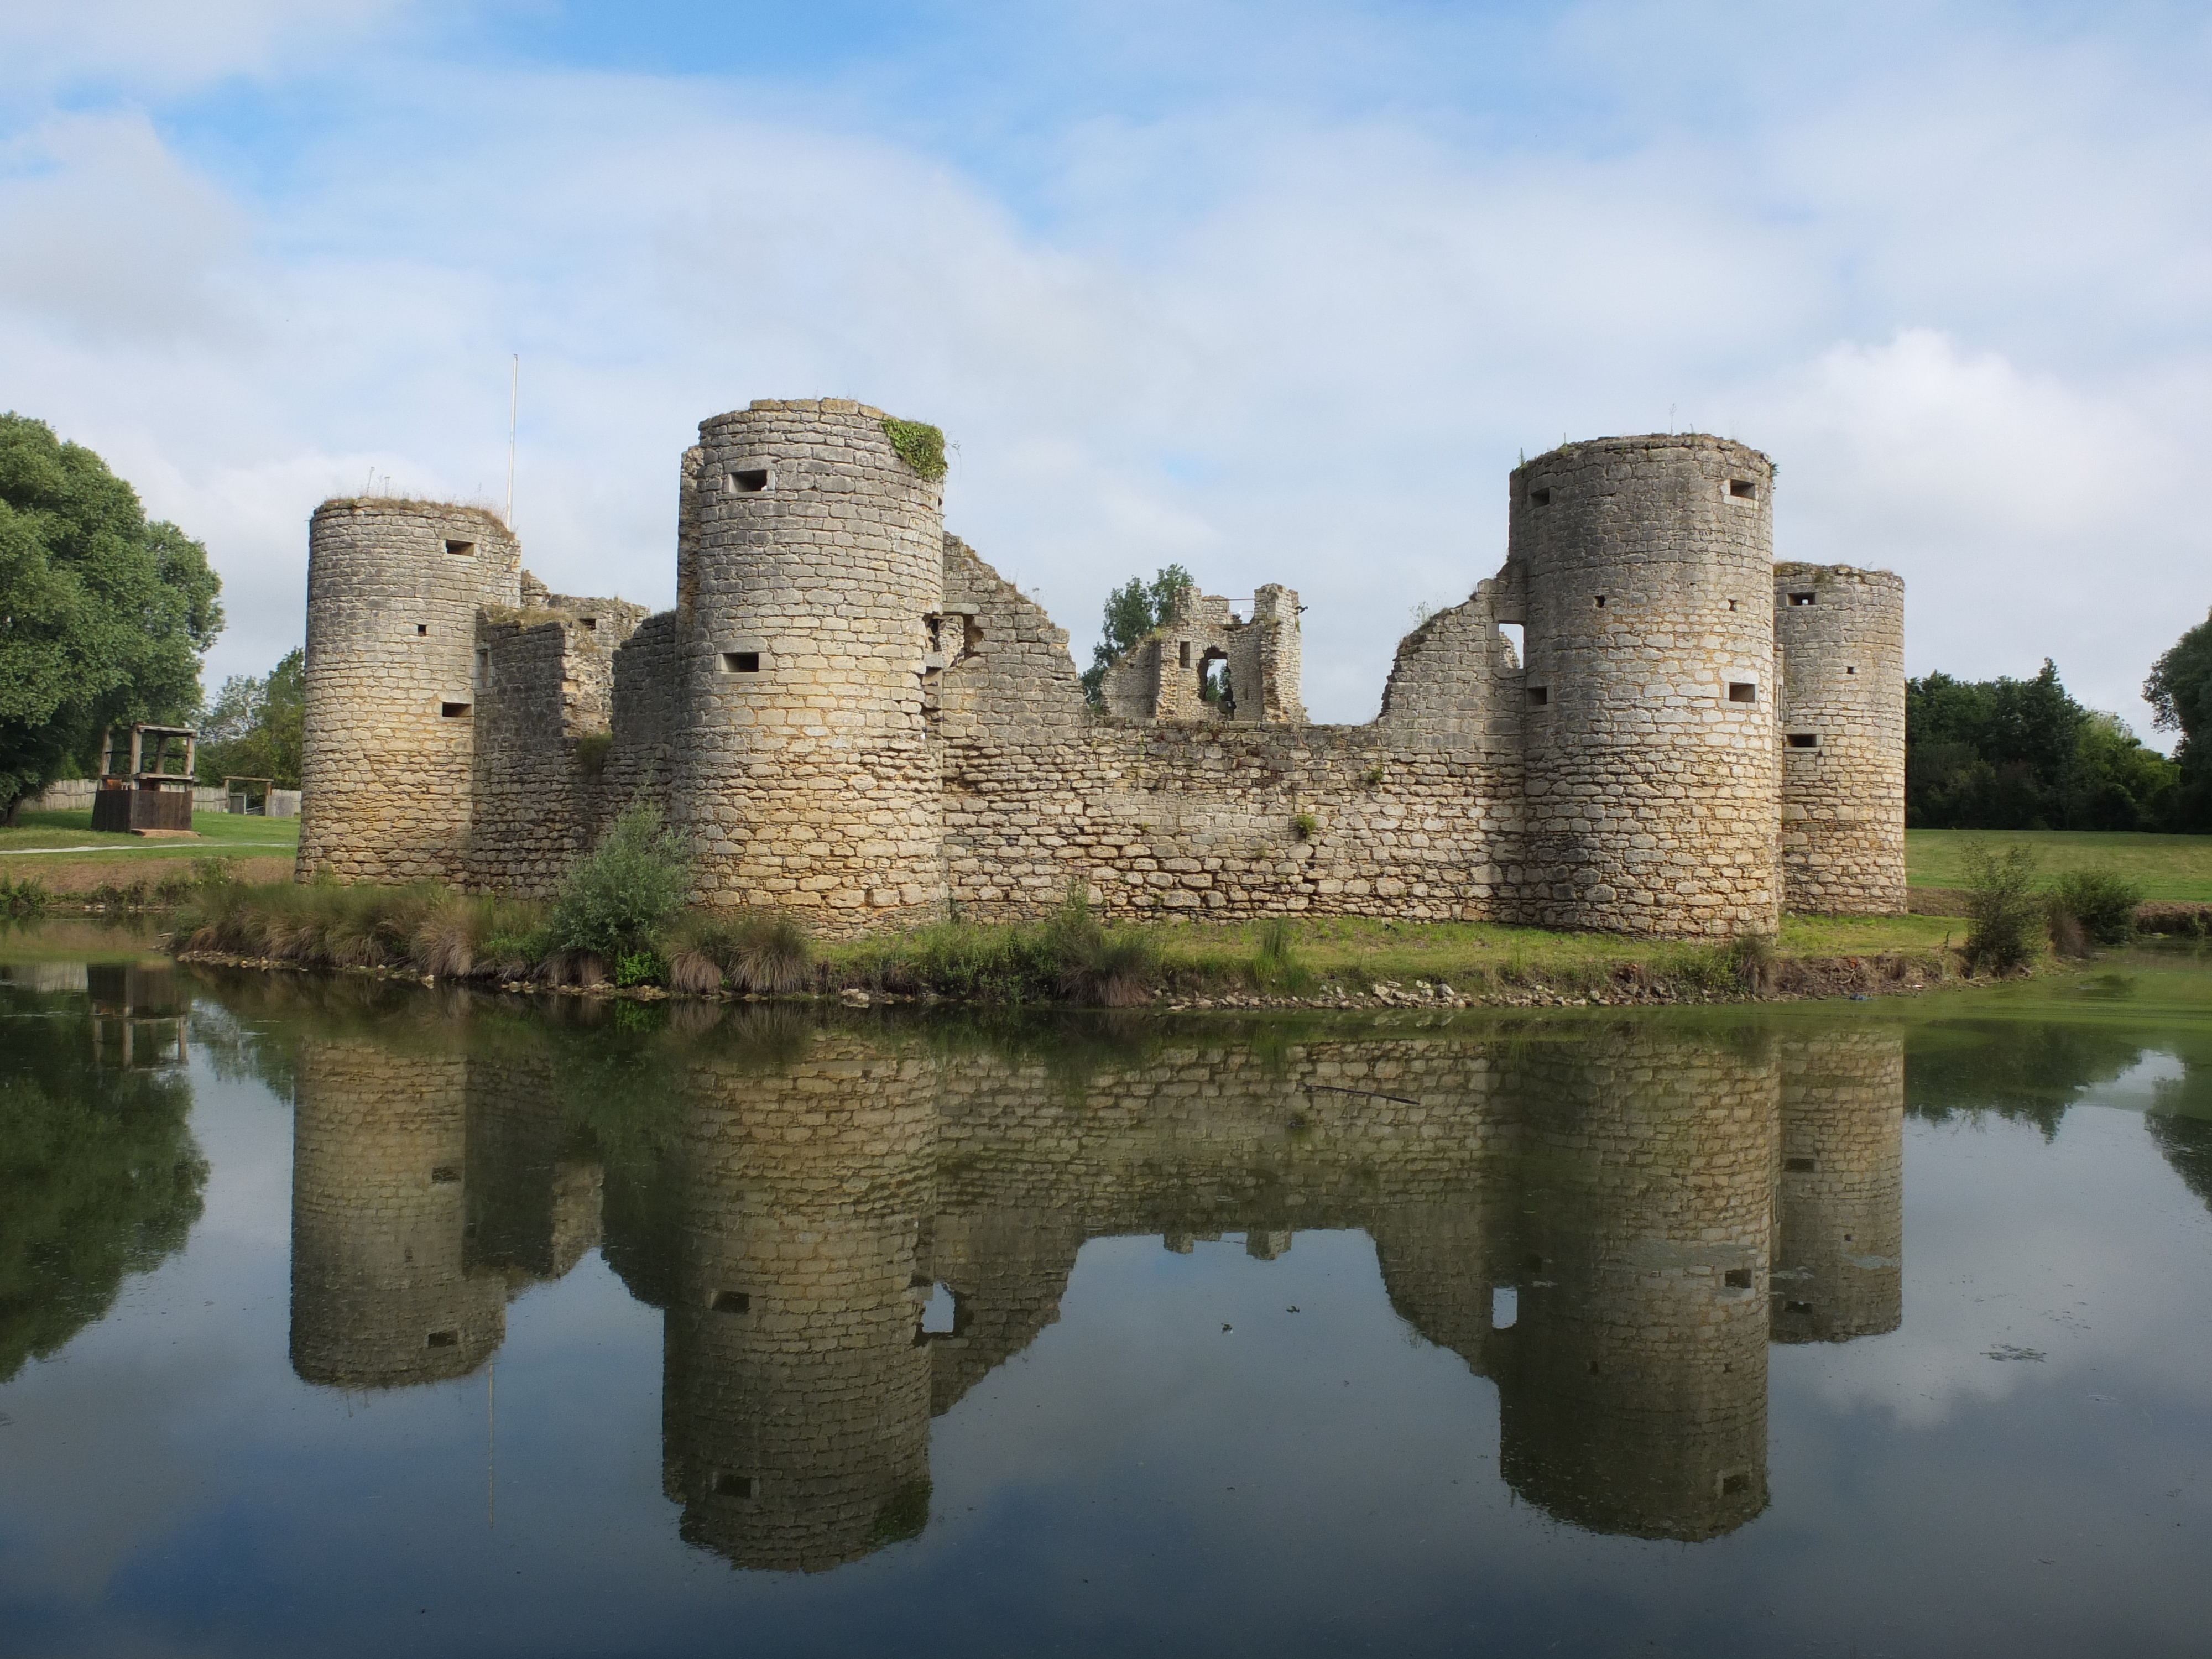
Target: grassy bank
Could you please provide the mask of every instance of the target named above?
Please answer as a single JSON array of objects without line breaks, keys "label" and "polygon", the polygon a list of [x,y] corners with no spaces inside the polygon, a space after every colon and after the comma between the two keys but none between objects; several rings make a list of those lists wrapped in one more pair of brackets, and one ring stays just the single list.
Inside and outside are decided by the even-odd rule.
[{"label": "grassy bank", "polygon": [[2027,848],[2035,859],[2040,884],[2046,887],[2070,872],[2094,872],[2118,876],[2136,884],[2148,902],[2212,902],[2212,836],[2080,831],[1909,830],[1906,834],[1908,884],[1914,888],[1955,890],[1967,886],[1969,850],[1978,848],[2000,859],[2014,846]]},{"label": "grassy bank", "polygon": [[771,913],[672,913],[623,946],[602,952],[564,947],[550,908],[416,889],[234,885],[211,880],[178,916],[171,947],[183,954],[269,963],[475,980],[520,988],[623,989],[698,995],[888,994],[1015,1005],[1149,1006],[1229,999],[1331,1004],[1354,999],[1469,1003],[1548,998],[1660,1001],[1899,988],[1944,977],[1943,946],[1959,925],[1945,918],[1788,919],[1778,938],[1722,945],[1644,940],[1483,923],[1436,924],[1335,918],[1221,925],[1103,926],[1077,902],[1042,922],[993,926],[951,923],[858,940],[817,943],[793,920]]},{"label": "grassy bank", "polygon": [[173,840],[93,832],[89,809],[72,811],[22,812],[18,826],[0,829],[0,890],[37,889],[63,902],[131,908],[174,904],[191,881],[193,861],[217,856],[233,861],[236,879],[267,884],[289,879],[292,873],[299,830],[297,819],[270,819],[218,813],[194,814],[195,840]]}]

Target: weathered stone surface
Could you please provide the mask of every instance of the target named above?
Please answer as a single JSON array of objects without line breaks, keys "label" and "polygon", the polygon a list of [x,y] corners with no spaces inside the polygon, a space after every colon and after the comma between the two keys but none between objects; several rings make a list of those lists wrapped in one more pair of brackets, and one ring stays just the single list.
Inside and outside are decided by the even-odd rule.
[{"label": "weathered stone surface", "polygon": [[[1770,463],[1741,444],[1692,434],[1568,444],[1515,471],[1504,568],[1401,641],[1377,720],[1361,727],[1308,725],[1300,696],[1298,597],[1268,585],[1240,621],[1228,600],[1186,588],[1170,622],[1108,671],[1103,711],[1085,705],[1063,629],[940,525],[940,491],[894,451],[878,410],[828,399],[761,403],[705,422],[679,472],[678,608],[649,619],[619,601],[552,595],[520,569],[514,540],[480,512],[414,502],[331,501],[317,514],[311,546],[307,816],[299,868],[363,881],[441,880],[542,896],[629,800],[659,803],[693,846],[700,903],[785,907],[833,936],[957,914],[981,920],[1036,916],[1077,887],[1112,917],[1326,914],[1522,921],[1678,937],[1771,931],[1780,909],[1903,912],[1901,583],[1885,573],[1772,563]],[[1233,702],[1200,696],[1209,659],[1228,663]],[[1525,665],[1500,627],[1525,625]]]}]

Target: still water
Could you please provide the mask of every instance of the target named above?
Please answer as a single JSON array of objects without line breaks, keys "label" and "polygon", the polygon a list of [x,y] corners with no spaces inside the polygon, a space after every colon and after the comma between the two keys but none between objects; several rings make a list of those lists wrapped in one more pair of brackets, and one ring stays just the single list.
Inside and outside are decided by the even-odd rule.
[{"label": "still water", "polygon": [[2203,1654],[2212,1634],[2212,973],[2148,957],[2028,987],[1929,1000],[1755,1009],[1246,1021],[975,1018],[563,1003],[173,969],[123,949],[71,961],[52,934],[0,944],[0,1650],[11,1655],[1309,1654]]}]

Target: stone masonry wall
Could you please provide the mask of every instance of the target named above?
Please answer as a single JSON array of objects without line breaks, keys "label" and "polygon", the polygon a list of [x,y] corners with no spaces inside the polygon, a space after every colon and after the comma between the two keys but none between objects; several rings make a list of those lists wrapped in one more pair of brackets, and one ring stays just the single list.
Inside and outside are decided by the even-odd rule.
[{"label": "stone masonry wall", "polygon": [[411,501],[354,499],[324,502],[310,526],[301,826],[297,868],[302,879],[326,866],[343,881],[461,880],[472,814],[476,621],[480,610],[518,605],[520,595],[520,550],[496,517],[477,508]]},{"label": "stone masonry wall", "polygon": [[1782,762],[1781,847],[1787,908],[1807,913],[1900,915],[1905,913],[1905,669],[1903,647],[1903,583],[1892,573],[1783,562],[1773,568],[1774,623],[1784,687],[1778,711]]},{"label": "stone masonry wall", "polygon": [[1528,920],[1549,925],[1663,935],[1773,932],[1778,919],[1771,564],[1771,464],[1759,452],[1716,437],[1657,435],[1572,444],[1524,464],[1512,473],[1508,554],[1525,584],[1527,666],[1523,696],[1529,851]]},{"label": "stone masonry wall", "polygon": [[[1449,919],[1510,916],[1519,846],[1518,759],[1510,739],[1489,730],[1455,748],[1429,743],[1417,720],[1399,717],[1363,727],[1126,722],[1093,716],[1085,708],[1062,629],[957,539],[946,538],[945,605],[963,619],[963,646],[937,678],[949,893],[959,914],[979,920],[1036,915],[1078,883],[1106,914],[1133,918],[1192,914],[1227,919],[1304,911]],[[1447,672],[1462,659],[1439,654],[1434,666]]]},{"label": "stone masonry wall", "polygon": [[678,576],[691,611],[683,645],[688,706],[673,782],[674,817],[698,848],[697,897],[709,905],[777,904],[833,934],[942,917],[945,903],[942,791],[921,707],[932,617],[941,615],[941,485],[918,475],[894,450],[881,411],[839,398],[755,404],[702,422],[692,565]]},{"label": "stone masonry wall", "polygon": [[[1063,630],[956,538],[942,535],[939,488],[896,455],[879,410],[837,399],[757,404],[708,421],[679,469],[678,607],[651,619],[624,601],[553,594],[524,572],[505,529],[478,510],[379,500],[326,502],[311,532],[307,805],[299,872],[544,896],[630,801],[650,800],[692,842],[697,903],[784,908],[831,936],[910,925],[951,912],[980,921],[1036,917],[1076,887],[1115,919],[1326,915],[1515,921],[1681,937],[1772,931],[1782,908],[1887,913],[1903,908],[1901,585],[1884,573],[1771,563],[1771,467],[1755,450],[1706,435],[1620,438],[1567,446],[1515,471],[1505,567],[1401,641],[1376,722],[1351,727],[1304,722],[1297,595],[1268,584],[1240,622],[1227,600],[1186,588],[1170,620],[1109,671],[1103,713],[1085,704]],[[1200,697],[1206,659],[1229,663],[1234,705]],[[1525,664],[1500,629],[1526,627]]]}]

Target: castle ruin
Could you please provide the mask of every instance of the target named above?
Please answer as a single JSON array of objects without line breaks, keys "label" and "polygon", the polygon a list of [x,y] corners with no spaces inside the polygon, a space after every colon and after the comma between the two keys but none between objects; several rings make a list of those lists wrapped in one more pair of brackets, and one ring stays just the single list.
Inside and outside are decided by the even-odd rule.
[{"label": "castle ruin", "polygon": [[515,537],[483,510],[386,498],[327,501],[311,521],[301,873],[544,896],[627,803],[653,801],[691,842],[696,901],[712,907],[780,906],[835,936],[940,919],[1035,917],[1079,884],[1103,914],[1124,919],[1321,914],[1508,921],[1674,937],[1771,932],[1782,910],[1897,915],[1904,910],[1902,583],[1890,573],[1773,562],[1771,462],[1744,445],[1699,434],[1609,438],[1566,445],[1515,469],[1504,568],[1401,641],[1376,720],[1357,726],[1309,724],[1301,702],[1298,595],[1263,586],[1241,616],[1231,601],[1186,588],[1168,622],[1109,669],[1101,708],[1086,702],[1062,629],[942,526],[940,484],[903,459],[882,411],[848,400],[763,401],[704,422],[681,467],[675,609],[552,593],[525,571]]}]

